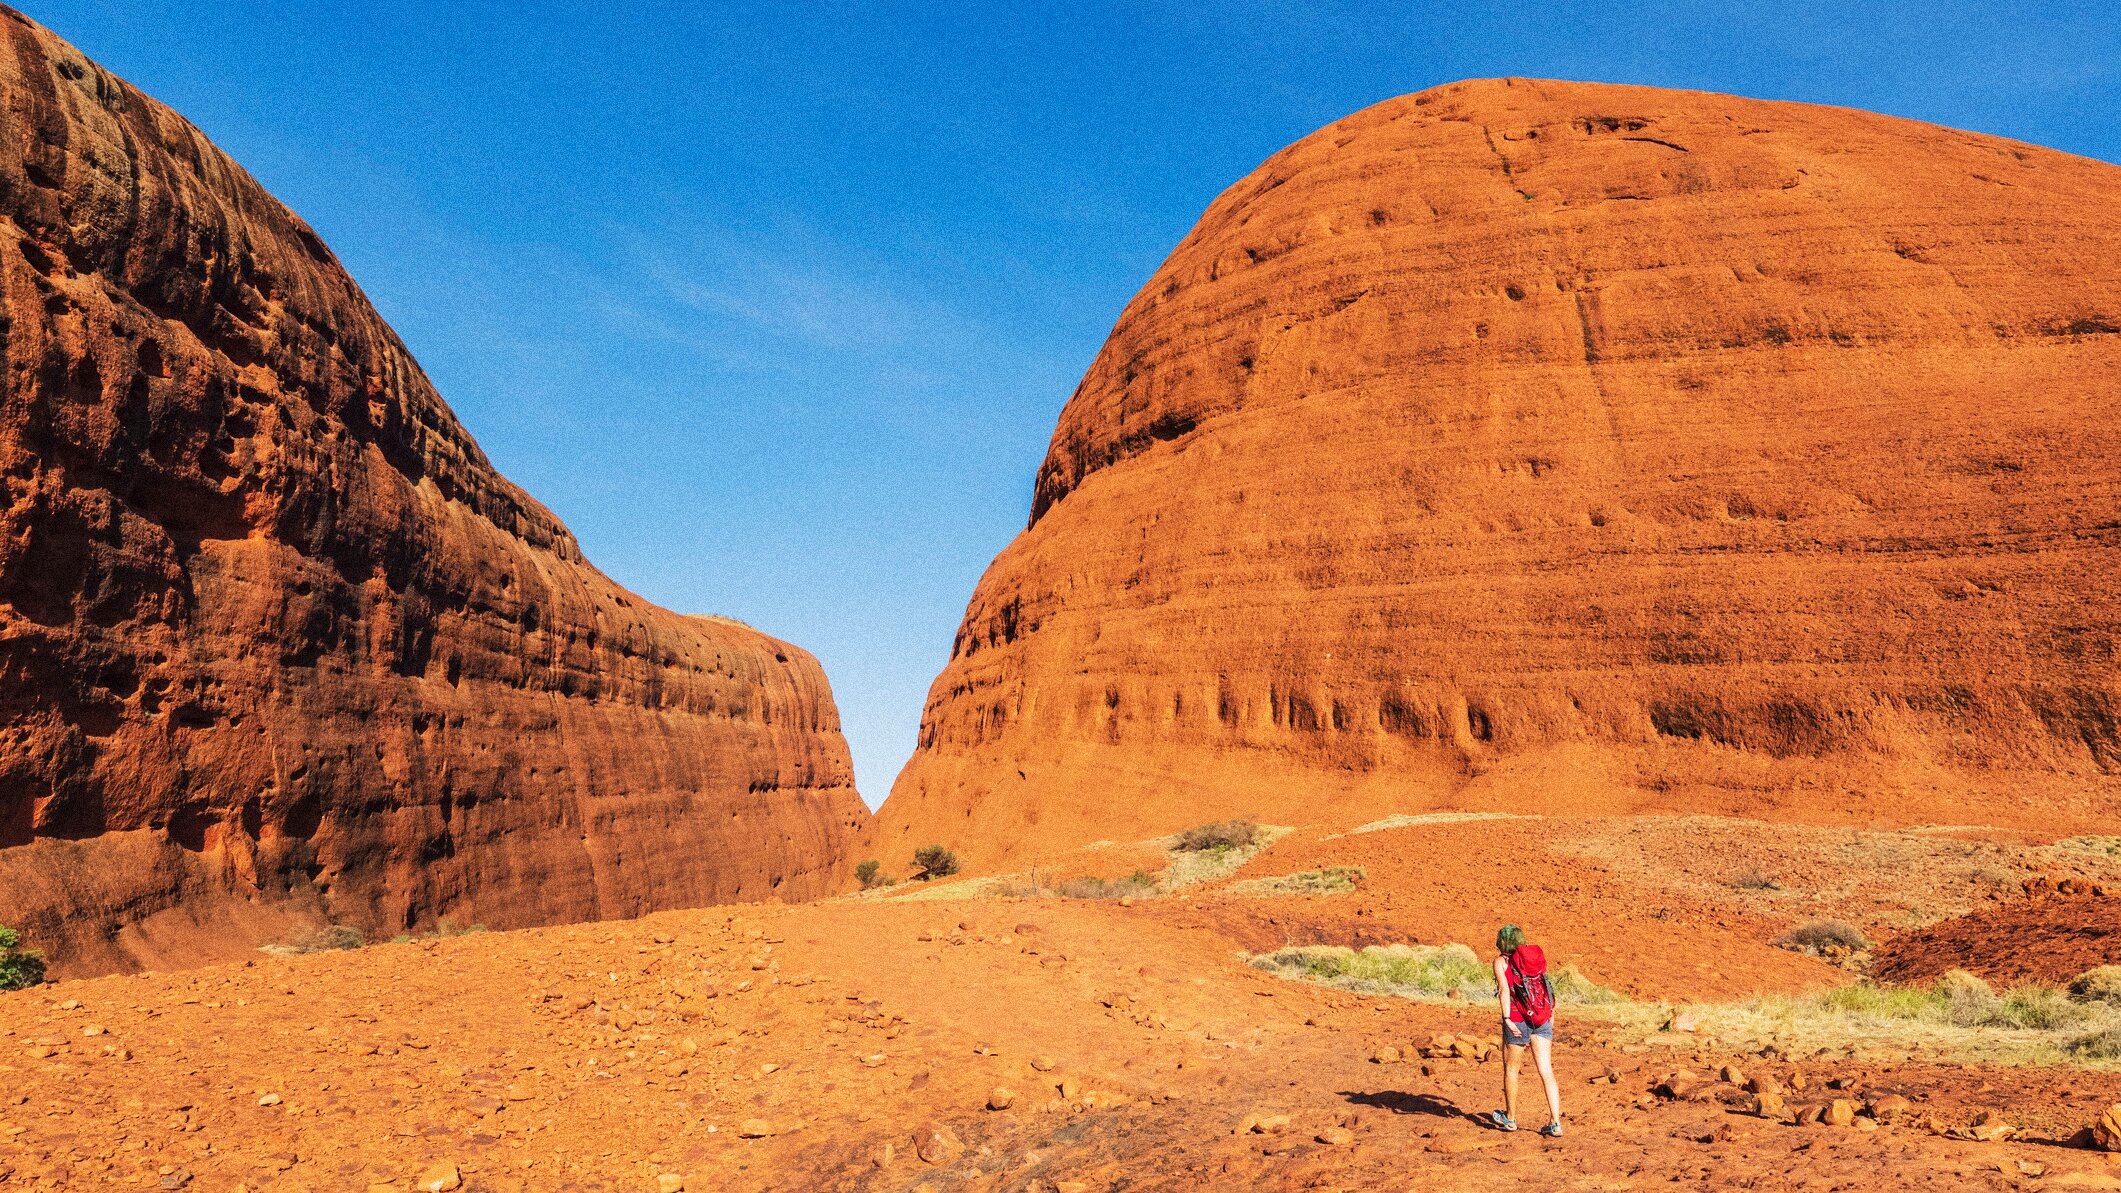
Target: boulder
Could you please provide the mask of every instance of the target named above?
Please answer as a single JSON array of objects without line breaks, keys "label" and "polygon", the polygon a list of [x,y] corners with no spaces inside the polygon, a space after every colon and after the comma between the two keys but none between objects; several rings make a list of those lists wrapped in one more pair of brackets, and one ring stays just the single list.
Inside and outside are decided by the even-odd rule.
[{"label": "boulder", "polygon": [[2091,1139],[2094,1147],[2107,1152],[2121,1152],[2121,1102],[2107,1107],[2093,1125]]},{"label": "boulder", "polygon": [[915,1132],[914,1137],[915,1152],[919,1159],[928,1164],[937,1165],[948,1163],[964,1153],[965,1145],[949,1126],[937,1124],[925,1127]]}]

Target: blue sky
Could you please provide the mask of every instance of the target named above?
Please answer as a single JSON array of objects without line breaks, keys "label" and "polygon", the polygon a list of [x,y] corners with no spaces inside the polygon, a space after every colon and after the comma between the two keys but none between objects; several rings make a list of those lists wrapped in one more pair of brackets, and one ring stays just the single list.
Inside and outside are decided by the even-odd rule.
[{"label": "blue sky", "polygon": [[1218,192],[1289,141],[1370,102],[1461,78],[1511,74],[1676,86],[1868,108],[2121,159],[2121,4],[1605,3],[807,4],[314,3],[307,0],[31,0],[24,10],[194,121],[321,231],[497,464],[573,526],[590,558],[620,582],[674,609],[733,615],[816,652],[833,680],[865,798],[879,803],[914,744],[919,712],[979,573],[1024,523],[1033,474],[1059,410],[1122,306]]}]

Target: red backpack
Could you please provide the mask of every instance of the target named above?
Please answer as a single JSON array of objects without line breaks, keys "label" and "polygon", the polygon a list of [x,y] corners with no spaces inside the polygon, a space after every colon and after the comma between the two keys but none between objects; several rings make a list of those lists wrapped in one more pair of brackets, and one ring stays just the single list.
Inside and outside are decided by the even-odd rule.
[{"label": "red backpack", "polygon": [[1507,969],[1512,1005],[1520,1010],[1523,1021],[1533,1027],[1543,1026],[1552,1019],[1555,1006],[1553,988],[1548,976],[1543,950],[1537,945],[1523,944],[1510,953]]}]

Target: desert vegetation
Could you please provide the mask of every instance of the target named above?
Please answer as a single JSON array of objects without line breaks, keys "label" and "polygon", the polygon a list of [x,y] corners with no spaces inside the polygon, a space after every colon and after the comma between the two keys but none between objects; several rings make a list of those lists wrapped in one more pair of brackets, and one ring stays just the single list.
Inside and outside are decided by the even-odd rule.
[{"label": "desert vegetation", "polygon": [[1173,846],[1175,850],[1196,852],[1214,850],[1242,849],[1253,845],[1259,834],[1259,827],[1253,820],[1240,818],[1199,825],[1178,834]]},{"label": "desert vegetation", "polygon": [[855,875],[862,889],[869,890],[893,886],[892,880],[881,873],[881,862],[876,859],[865,859],[856,866]]},{"label": "desert vegetation", "polygon": [[[1493,972],[1470,947],[1455,943],[1438,946],[1418,945],[1369,946],[1359,950],[1341,946],[1298,946],[1248,958],[1252,967],[1291,978],[1314,981],[1360,993],[1385,994],[1417,999],[1497,1001]],[[1589,980],[1571,965],[1550,974],[1558,1002],[1582,1006],[1624,1002],[1623,996]]]},{"label": "desert vegetation", "polygon": [[[1607,1023],[1624,1039],[1680,1041],[1703,1035],[1793,1050],[1833,1049],[1947,1052],[1965,1059],[2007,1064],[2074,1064],[2105,1068],[2121,1060],[2121,1002],[2113,1001],[2121,967],[2103,967],[2080,976],[2065,988],[2027,982],[1999,991],[1976,975],[1955,970],[1925,984],[1887,985],[1861,981],[1806,995],[1766,995],[1731,1003],[1677,1007],[1639,1000],[1602,986],[1567,965],[1552,974],[1557,1000]],[[1292,979],[1316,982],[1359,993],[1389,995],[1423,1001],[1494,1002],[1493,974],[1472,949],[1462,944],[1369,946],[1297,946],[1249,957],[1251,967]]]},{"label": "desert vegetation", "polygon": [[1368,877],[1366,869],[1360,866],[1335,866],[1285,875],[1240,881],[1232,884],[1228,889],[1231,894],[1262,896],[1300,894],[1337,894],[1354,892],[1358,882]]},{"label": "desert vegetation", "polygon": [[2085,1002],[2102,1003],[2121,1006],[2121,965],[2102,965],[2080,974],[2070,982],[2069,991],[2072,998]]},{"label": "desert vegetation", "polygon": [[1793,928],[1776,937],[1773,943],[1778,947],[1827,959],[1843,958],[1869,949],[1872,943],[1859,929],[1841,920],[1815,920]]},{"label": "desert vegetation", "polygon": [[348,925],[328,924],[287,941],[263,946],[260,951],[275,955],[303,955],[333,951],[359,949],[367,943],[365,936],[358,930]]},{"label": "desert vegetation", "polygon": [[[2026,982],[1999,991],[1976,975],[1954,969],[1927,983],[1892,985],[1862,981],[1807,995],[1765,995],[1726,1005],[1687,1008],[1699,1031],[1723,1038],[1774,1041],[1786,1050],[1826,1048],[1948,1053],[1962,1060],[2009,1064],[2081,1064],[2104,1068],[2121,1059],[2121,1008],[2098,997],[2106,980],[2093,971],[2062,987]],[[1633,1027],[1647,1035],[1656,1032],[1663,1020],[1638,1019]]]},{"label": "desert vegetation", "polygon": [[957,874],[961,866],[956,854],[939,844],[933,844],[917,848],[913,856],[913,863],[917,869],[916,878],[923,882],[946,876]]},{"label": "desert vegetation", "polygon": [[992,893],[1011,897],[1051,897],[1085,899],[1110,899],[1147,897],[1161,893],[1156,879],[1144,871],[1138,870],[1129,875],[1111,879],[1093,876],[1078,876],[1050,883],[1041,881],[1035,872],[1026,879],[1006,882],[996,887]]},{"label": "desert vegetation", "polygon": [[0,925],[0,991],[24,989],[42,983],[45,977],[46,967],[41,952],[20,948],[20,935],[16,930]]}]

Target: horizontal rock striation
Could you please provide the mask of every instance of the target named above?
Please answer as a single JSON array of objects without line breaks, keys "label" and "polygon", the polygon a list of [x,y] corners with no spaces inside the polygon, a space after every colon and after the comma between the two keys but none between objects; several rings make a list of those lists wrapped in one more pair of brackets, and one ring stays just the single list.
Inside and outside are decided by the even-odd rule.
[{"label": "horizontal rock striation", "polygon": [[566,527],[496,472],[319,237],[186,122],[19,15],[0,8],[0,355],[0,916],[72,973],[214,960],[330,919],[376,935],[425,927],[443,917],[497,927],[614,916],[714,901],[812,897],[839,881],[862,811],[826,678],[808,654],[730,620],[678,615],[632,596],[586,563]]},{"label": "horizontal rock striation", "polygon": [[943,840],[979,864],[1236,813],[1301,817],[1320,802],[1587,809],[1691,808],[1814,819],[2092,825],[2121,811],[2121,601],[2121,168],[2030,145],[1850,110],[1645,88],[1524,80],[1460,83],[1370,107],[1288,147],[1218,198],[1126,310],[1063,412],[1037,479],[1030,525],[983,576],[925,711],[919,749],[879,815],[883,852]]}]

